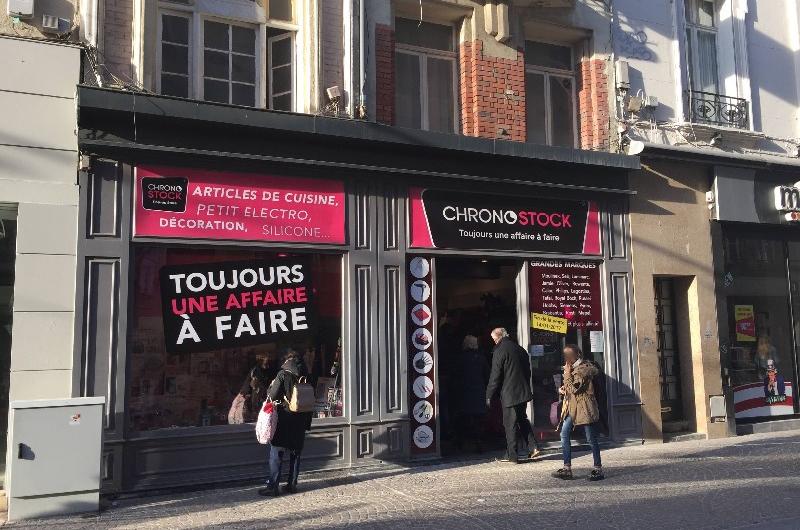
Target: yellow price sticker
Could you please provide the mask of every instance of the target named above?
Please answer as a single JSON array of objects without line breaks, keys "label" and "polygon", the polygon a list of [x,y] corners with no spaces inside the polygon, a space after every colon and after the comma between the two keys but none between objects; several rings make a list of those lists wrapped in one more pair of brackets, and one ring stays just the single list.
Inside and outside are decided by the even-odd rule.
[{"label": "yellow price sticker", "polygon": [[566,334],[567,330],[567,319],[559,317],[538,313],[531,313],[531,328],[562,334]]}]

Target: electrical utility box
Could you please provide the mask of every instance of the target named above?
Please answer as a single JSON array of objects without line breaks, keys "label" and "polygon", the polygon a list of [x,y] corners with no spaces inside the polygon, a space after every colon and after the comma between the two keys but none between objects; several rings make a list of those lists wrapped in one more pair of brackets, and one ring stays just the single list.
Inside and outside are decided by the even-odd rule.
[{"label": "electrical utility box", "polygon": [[95,511],[99,510],[99,492],[101,480],[101,458],[105,397],[87,397],[46,400],[11,401],[10,408],[6,482],[8,505],[8,520],[12,521],[63,514]]}]

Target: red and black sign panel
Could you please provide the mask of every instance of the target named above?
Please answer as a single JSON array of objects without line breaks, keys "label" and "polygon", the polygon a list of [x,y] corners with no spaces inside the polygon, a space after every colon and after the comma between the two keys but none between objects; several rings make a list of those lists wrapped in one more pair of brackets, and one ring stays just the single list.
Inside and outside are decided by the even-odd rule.
[{"label": "red and black sign panel", "polygon": [[200,264],[165,266],[160,269],[160,285],[166,350],[171,353],[187,353],[209,351],[225,348],[263,344],[312,330],[314,325],[314,295],[309,265],[305,259],[293,258],[282,260],[263,260],[219,262]]},{"label": "red and black sign panel", "polygon": [[574,328],[578,327],[590,330],[602,330],[602,308],[600,286],[600,262],[571,260],[535,260],[530,262],[529,276],[530,292],[530,312],[566,318],[568,327]]},{"label": "red and black sign panel", "polygon": [[412,247],[487,250],[507,250],[572,254],[600,254],[599,212],[596,204],[590,201],[575,201],[544,198],[478,194],[435,189],[415,189],[410,190],[411,243]]}]

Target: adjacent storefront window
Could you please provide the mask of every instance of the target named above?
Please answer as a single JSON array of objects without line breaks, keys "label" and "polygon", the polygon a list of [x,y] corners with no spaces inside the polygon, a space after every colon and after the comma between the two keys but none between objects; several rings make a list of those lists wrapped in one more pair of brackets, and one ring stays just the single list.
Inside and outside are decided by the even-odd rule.
[{"label": "adjacent storefront window", "polygon": [[[266,387],[277,372],[286,354],[293,350],[303,357],[317,391],[316,417],[342,416],[341,338],[342,334],[342,257],[336,254],[309,254],[240,249],[179,249],[162,246],[137,246],[134,253],[132,305],[128,353],[129,360],[128,405],[130,424],[134,431],[227,424],[254,420]],[[239,392],[245,396],[241,419],[229,417],[231,406]]]},{"label": "adjacent storefront window", "polygon": [[[731,380],[734,390],[735,412],[737,419],[788,415],[794,413],[794,383],[795,361],[789,281],[787,267],[787,243],[781,240],[765,238],[761,236],[744,236],[730,232],[725,235],[724,246],[725,272],[722,288],[727,306],[731,367]],[[800,259],[800,252],[794,243],[789,243],[790,254]]]}]

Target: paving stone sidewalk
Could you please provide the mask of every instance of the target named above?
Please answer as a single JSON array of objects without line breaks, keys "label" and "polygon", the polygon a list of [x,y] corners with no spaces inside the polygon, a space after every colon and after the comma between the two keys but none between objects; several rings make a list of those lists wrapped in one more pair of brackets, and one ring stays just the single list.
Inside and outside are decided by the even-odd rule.
[{"label": "paving stone sidewalk", "polygon": [[584,477],[591,465],[591,455],[578,452],[572,466],[581,476],[568,483],[549,477],[559,465],[558,454],[539,462],[514,466],[485,459],[408,468],[380,474],[333,478],[309,478],[301,483],[301,493],[269,500],[256,495],[257,485],[122,501],[101,515],[51,519],[9,524],[5,527],[70,530],[87,528],[126,529],[174,528],[179,529],[372,528],[435,529],[610,528],[630,529],[717,528],[800,528],[800,430],[710,441],[696,441],[610,449],[603,454],[607,480],[589,483]]}]

